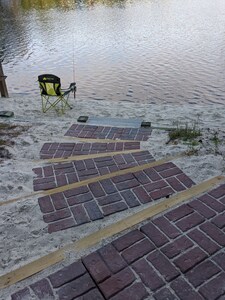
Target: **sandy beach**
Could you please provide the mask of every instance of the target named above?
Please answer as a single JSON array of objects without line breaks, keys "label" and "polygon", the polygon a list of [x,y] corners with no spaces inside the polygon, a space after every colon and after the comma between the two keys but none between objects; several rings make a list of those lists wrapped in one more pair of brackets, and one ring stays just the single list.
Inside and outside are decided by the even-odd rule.
[{"label": "sandy beach", "polygon": [[[68,111],[63,115],[59,115],[53,110],[43,114],[41,110],[41,99],[36,96],[8,98],[1,98],[1,110],[14,111],[14,117],[0,119],[0,123],[6,123],[30,127],[15,139],[15,145],[6,147],[12,156],[10,159],[3,159],[0,163],[0,189],[2,202],[17,197],[25,196],[33,192],[33,179],[34,175],[32,168],[40,166],[39,153],[44,143],[49,142],[67,142],[71,140],[63,136],[71,125],[75,123],[79,116],[94,116],[124,118],[140,118],[151,123],[153,127],[174,127],[178,124],[192,126],[196,123],[202,134],[197,145],[193,146],[181,142],[175,143],[168,143],[168,132],[161,129],[153,129],[150,139],[146,142],[141,142],[141,148],[149,150],[156,160],[169,156],[196,150],[194,155],[186,155],[174,161],[177,166],[197,184],[218,175],[225,175],[225,149],[224,145],[225,129],[225,107],[221,105],[190,105],[183,104],[177,105],[143,104],[127,102],[90,101],[79,101],[79,96],[75,100],[71,98],[73,109]],[[133,208],[94,222],[52,234],[47,233],[47,224],[43,222],[42,215],[37,200],[38,196],[32,196],[1,207],[0,218],[0,275],[3,275],[85,236],[119,220],[143,208],[144,207]],[[37,281],[38,276],[45,276],[62,267],[62,265],[57,265],[45,270],[41,273],[0,291],[0,299],[9,300],[11,294],[33,282]],[[63,263],[65,266],[86,253],[68,253],[67,258]],[[218,144],[213,141],[215,135],[218,139]]]}]

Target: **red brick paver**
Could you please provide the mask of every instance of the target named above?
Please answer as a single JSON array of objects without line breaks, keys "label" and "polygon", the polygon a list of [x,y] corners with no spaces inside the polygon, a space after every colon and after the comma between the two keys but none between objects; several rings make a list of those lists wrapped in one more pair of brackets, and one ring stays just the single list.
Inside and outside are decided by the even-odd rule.
[{"label": "red brick paver", "polygon": [[[30,294],[35,294],[38,299],[87,299],[133,300],[154,299],[158,300],[171,299],[188,300],[192,299],[207,300],[225,299],[225,226],[220,222],[214,221],[224,215],[225,209],[224,197],[225,193],[225,185],[221,185],[213,191],[171,210],[155,218],[137,229],[131,231],[78,261],[37,282],[30,285],[12,295],[12,300],[25,299],[32,299]],[[201,212],[197,203],[202,203],[215,213],[206,214],[206,208]],[[214,210],[208,201],[210,195],[213,199]],[[179,224],[191,224],[188,228]],[[196,223],[196,213],[199,217]]]},{"label": "red brick paver", "polygon": [[33,170],[36,175],[33,182],[33,187],[35,191],[40,190],[45,190],[50,189],[84,180],[90,178],[99,176],[120,170],[140,165],[154,161],[153,156],[147,151],[143,151],[135,153],[119,154],[112,156],[106,156],[97,158],[74,161],[57,164],[54,164],[42,167],[34,168]]},{"label": "red brick paver", "polygon": [[72,156],[81,155],[85,155],[103,153],[121,151],[129,150],[140,149],[140,142],[134,141],[132,142],[122,142],[94,143],[45,143],[42,147],[40,153],[40,158],[42,159],[61,158],[66,158]]},{"label": "red brick paver", "polygon": [[81,138],[96,139],[102,139],[123,140],[131,140],[144,141],[148,140],[148,139],[151,134],[152,129],[150,128],[129,128],[111,127],[101,126],[87,125],[73,124],[66,133],[65,135],[68,136]]},{"label": "red brick paver", "polygon": [[[182,186],[183,191],[193,183],[174,163],[170,162],[152,168],[148,168],[141,171],[113,177],[109,179],[101,180],[100,181],[47,196],[42,197],[38,199],[39,205],[42,212],[44,220],[48,225],[48,229],[49,233],[58,231],[106,217],[107,216],[133,207],[142,205],[159,199],[163,197],[168,197],[174,193],[180,191]],[[196,213],[191,220],[185,218],[186,223],[182,224],[178,223],[178,227],[190,227],[195,225],[201,221],[201,217]],[[159,231],[155,230],[156,239],[160,238]],[[189,207],[189,213],[194,209]]]}]

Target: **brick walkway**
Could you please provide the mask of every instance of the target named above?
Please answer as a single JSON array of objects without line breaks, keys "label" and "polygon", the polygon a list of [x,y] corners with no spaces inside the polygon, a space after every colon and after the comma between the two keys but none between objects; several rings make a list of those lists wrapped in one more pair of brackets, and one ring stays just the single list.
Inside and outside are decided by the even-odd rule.
[{"label": "brick walkway", "polygon": [[216,189],[167,212],[137,229],[133,230],[80,260],[37,282],[12,295],[12,300],[31,299],[31,291],[40,299],[52,299],[101,300],[105,299],[116,300],[131,300],[154,299],[158,300],[173,299],[188,300],[192,299],[221,300],[225,298],[225,184]]},{"label": "brick walkway", "polygon": [[150,137],[152,129],[150,128],[125,128],[100,126],[86,125],[73,124],[66,133],[65,135],[68,136],[81,138],[96,139],[110,139],[114,140],[118,139],[123,140],[129,140],[146,141]]},{"label": "brick walkway", "polygon": [[76,226],[99,219],[112,214],[137,206],[152,202],[164,197],[168,197],[174,193],[190,187],[195,183],[187,176],[173,163],[169,162],[152,168],[148,168],[138,172],[117,176],[79,187],[62,192],[39,198],[38,200],[43,216],[44,221],[48,224],[48,232],[50,233]]},{"label": "brick walkway", "polygon": [[154,159],[152,155],[147,151],[140,151],[142,152],[123,154],[119,154],[112,156],[108,156],[90,159],[82,160],[50,165],[33,169],[36,176],[33,181],[33,187],[34,191],[52,189],[57,187],[66,185],[87,179],[95,177],[128,168],[152,162]]},{"label": "brick walkway", "polygon": [[127,150],[140,149],[140,142],[121,142],[99,143],[46,143],[44,144],[40,152],[40,159],[63,158],[79,155],[85,155],[101,153],[120,151]]}]

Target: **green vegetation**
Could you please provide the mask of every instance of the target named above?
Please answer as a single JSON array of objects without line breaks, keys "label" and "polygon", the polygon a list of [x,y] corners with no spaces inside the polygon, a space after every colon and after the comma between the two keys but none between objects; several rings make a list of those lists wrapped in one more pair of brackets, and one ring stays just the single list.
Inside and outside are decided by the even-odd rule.
[{"label": "green vegetation", "polygon": [[218,133],[216,130],[213,134],[213,138],[212,136],[211,141],[216,145],[214,146],[218,146],[218,145],[220,141],[218,137]]},{"label": "green vegetation", "polygon": [[191,126],[187,123],[183,124],[177,121],[172,124],[177,127],[173,129],[168,132],[169,139],[166,144],[172,143],[176,144],[180,142],[187,144],[189,148],[187,152],[186,151],[187,155],[194,155],[198,153],[198,148],[195,148],[202,142],[198,138],[202,135],[201,131],[198,126],[198,122],[194,122]]},{"label": "green vegetation", "polygon": [[169,140],[167,143],[172,142],[170,141],[180,140],[186,142],[192,142],[192,145],[196,145],[198,144],[196,140],[195,140],[196,138],[201,136],[201,132],[199,128],[198,127],[196,122],[191,126],[187,125],[189,124],[187,123],[184,125],[178,122],[176,122],[176,128],[173,130],[169,131],[168,136],[169,134]]},{"label": "green vegetation", "polygon": [[187,126],[189,125],[187,123],[184,128],[182,127],[176,126],[178,127],[174,130],[169,132],[169,136],[171,140],[180,139],[184,141],[190,141],[202,135],[201,134],[200,129],[199,128],[198,130],[195,124],[191,127]]},{"label": "green vegetation", "polygon": [[211,139],[211,140],[213,143],[215,147],[215,152],[214,150],[215,154],[218,154],[219,152],[219,143],[221,142],[218,136],[218,132],[216,130],[214,133],[213,131],[213,135]]}]

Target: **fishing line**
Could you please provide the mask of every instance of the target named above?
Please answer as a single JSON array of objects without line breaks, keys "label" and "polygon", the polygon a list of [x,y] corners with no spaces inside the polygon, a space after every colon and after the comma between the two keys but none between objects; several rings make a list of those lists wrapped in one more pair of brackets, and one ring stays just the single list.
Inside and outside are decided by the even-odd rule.
[{"label": "fishing line", "polygon": [[74,31],[75,27],[75,23],[73,20],[72,36],[72,53],[73,51],[72,58],[73,62],[72,65],[73,63],[72,67],[73,79],[72,84],[73,84],[74,100],[76,96],[76,89],[75,74],[75,45],[74,47],[75,42],[75,38]]},{"label": "fishing line", "polygon": [[72,46],[73,50],[73,82],[75,82],[75,52],[74,54],[75,50],[74,44],[75,40],[74,31],[73,32],[73,48]]},{"label": "fishing line", "polygon": [[76,96],[76,89],[75,74],[75,55],[74,51],[75,53],[74,40],[75,42],[74,31],[73,34],[73,76],[74,90],[73,88],[74,96],[74,100]]}]

